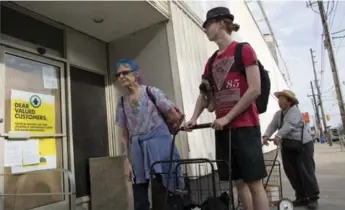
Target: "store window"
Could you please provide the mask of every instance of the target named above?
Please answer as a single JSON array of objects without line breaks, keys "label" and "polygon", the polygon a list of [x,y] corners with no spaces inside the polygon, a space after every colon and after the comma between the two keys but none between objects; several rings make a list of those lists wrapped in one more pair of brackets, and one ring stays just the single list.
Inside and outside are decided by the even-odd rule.
[{"label": "store window", "polygon": [[[63,64],[12,50],[4,52],[3,59],[5,66],[4,70],[5,80],[4,96],[5,102],[4,133],[8,133],[11,131],[23,131],[39,137],[23,140],[6,140],[4,146],[5,166],[4,171],[7,175],[4,179],[4,188],[5,194],[59,193],[63,191],[64,181],[60,171],[52,171],[57,168],[63,168],[63,139],[53,137],[54,135],[65,133],[63,116],[65,112],[62,105],[64,101],[61,79],[63,71]],[[61,195],[34,196],[6,196],[4,200],[4,210],[17,209],[29,209],[59,202],[65,198]],[[44,135],[52,135],[52,137],[44,137]]]}]

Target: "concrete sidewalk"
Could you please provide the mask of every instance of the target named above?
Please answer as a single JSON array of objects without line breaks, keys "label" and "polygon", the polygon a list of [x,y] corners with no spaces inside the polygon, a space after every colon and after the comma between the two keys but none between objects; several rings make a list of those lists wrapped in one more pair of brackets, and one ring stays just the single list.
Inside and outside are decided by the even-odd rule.
[{"label": "concrete sidewalk", "polygon": [[[321,192],[320,196],[319,205],[319,210],[345,210],[345,152],[341,150],[340,144],[335,144],[331,147],[327,144],[315,144],[315,153],[316,171],[318,180]],[[294,193],[283,171],[283,196],[292,199],[294,198]],[[307,209],[305,208],[294,208],[297,210]]]}]

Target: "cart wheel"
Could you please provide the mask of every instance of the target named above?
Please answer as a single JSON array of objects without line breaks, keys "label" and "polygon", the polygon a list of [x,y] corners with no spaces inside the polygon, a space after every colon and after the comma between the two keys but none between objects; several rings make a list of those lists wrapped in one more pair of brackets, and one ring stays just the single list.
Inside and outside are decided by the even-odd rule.
[{"label": "cart wheel", "polygon": [[278,205],[278,210],[293,210],[294,208],[293,209],[293,204],[291,200],[287,199],[283,198],[285,199],[281,199]]}]

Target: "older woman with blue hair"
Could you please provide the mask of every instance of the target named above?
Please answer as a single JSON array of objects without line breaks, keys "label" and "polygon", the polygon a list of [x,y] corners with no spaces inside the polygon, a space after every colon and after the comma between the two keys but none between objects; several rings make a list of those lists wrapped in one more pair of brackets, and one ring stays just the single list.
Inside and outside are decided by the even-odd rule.
[{"label": "older woman with blue hair", "polygon": [[[150,169],[153,163],[157,161],[165,161],[169,159],[172,138],[166,120],[178,122],[181,117],[176,110],[174,105],[161,90],[155,87],[151,87],[141,84],[138,65],[133,60],[127,59],[122,59],[116,63],[112,70],[113,75],[117,82],[123,89],[125,94],[121,98],[117,106],[116,113],[116,125],[121,129],[121,140],[125,147],[125,151],[127,170],[126,175],[131,175],[133,182],[133,188],[134,210],[149,210],[150,206],[148,195],[148,191],[150,175]],[[158,174],[159,180],[163,187],[166,187],[168,181],[166,175],[168,171],[168,164],[155,164],[154,168],[154,172]],[[169,182],[169,190],[172,191],[176,188],[176,180]],[[173,155],[174,160],[180,159],[179,151],[175,147]],[[183,181],[179,180],[179,187],[183,187]],[[177,166],[173,166],[173,171]]]}]

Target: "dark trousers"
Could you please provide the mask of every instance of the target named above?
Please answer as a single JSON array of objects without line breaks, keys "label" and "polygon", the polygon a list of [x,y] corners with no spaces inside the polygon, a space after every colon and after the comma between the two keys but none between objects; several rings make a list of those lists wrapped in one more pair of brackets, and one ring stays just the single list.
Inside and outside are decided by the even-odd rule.
[{"label": "dark trousers", "polygon": [[282,148],[282,155],[283,167],[286,174],[292,186],[295,191],[296,197],[298,199],[305,198],[314,199],[318,199],[320,191],[315,173],[314,150],[314,142],[310,142],[303,145],[303,151],[301,152],[292,151]]},{"label": "dark trousers", "polygon": [[[262,150],[261,139],[261,132],[259,126],[255,126],[249,127],[234,128],[230,130],[216,130],[215,134],[216,140],[215,144],[216,148],[216,160],[224,160],[229,162],[231,167],[231,176],[232,180],[244,180],[244,182],[251,182],[261,180],[267,176],[263,154]],[[229,175],[229,164],[222,162],[217,163],[218,167],[219,177],[221,181],[228,181],[230,176]],[[231,142],[231,145],[228,144]]]},{"label": "dark trousers", "polygon": [[148,194],[149,183],[144,183],[142,184],[134,184],[132,185],[133,193],[134,206],[134,210],[149,210],[150,208],[150,206]]},{"label": "dark trousers", "polygon": [[[149,195],[149,182],[141,184],[135,184],[135,182],[132,186],[133,190],[134,210],[149,210],[150,208]],[[165,186],[163,184],[162,178],[159,174],[155,176],[157,177],[151,180],[152,200],[152,209],[155,210],[162,210],[164,209],[164,205],[166,190]]]}]

